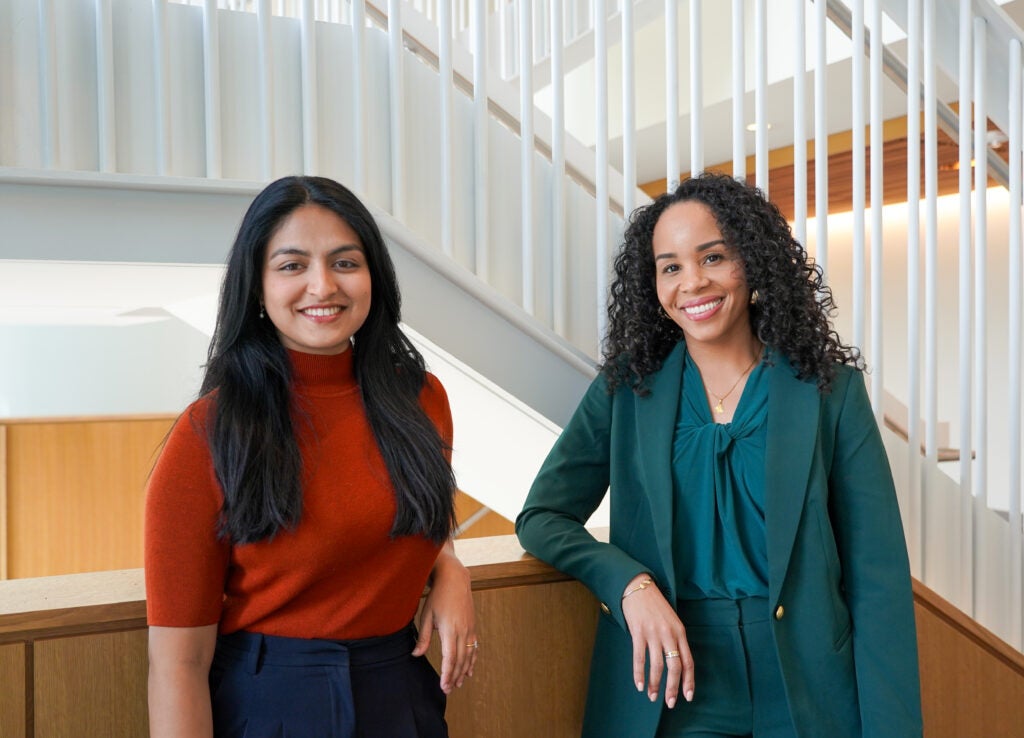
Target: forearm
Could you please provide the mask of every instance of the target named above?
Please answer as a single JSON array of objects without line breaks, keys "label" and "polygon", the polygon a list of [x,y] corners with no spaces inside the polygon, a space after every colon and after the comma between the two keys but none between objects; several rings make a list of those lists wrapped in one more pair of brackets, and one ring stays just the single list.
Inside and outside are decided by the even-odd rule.
[{"label": "forearm", "polygon": [[585,584],[601,602],[607,605],[612,615],[622,627],[627,627],[621,611],[621,597],[631,580],[641,574],[649,572],[650,568],[614,545],[599,541],[580,523],[560,514],[547,510],[529,509],[522,512],[517,522],[517,533],[525,550]]},{"label": "forearm", "polygon": [[150,626],[149,631],[149,713],[151,738],[212,738],[213,732],[211,701],[209,686],[209,672],[216,646],[217,624],[195,627],[172,627]]},{"label": "forearm", "polygon": [[171,664],[160,666],[151,663],[148,677],[150,734],[151,738],[212,738],[213,732],[210,694],[208,683],[208,670],[194,664]]},{"label": "forearm", "polygon": [[468,569],[458,558],[455,552],[453,540],[449,539],[441,549],[433,566],[428,579],[428,586],[432,589],[441,583],[445,586],[450,586],[469,591],[471,587],[471,577]]}]

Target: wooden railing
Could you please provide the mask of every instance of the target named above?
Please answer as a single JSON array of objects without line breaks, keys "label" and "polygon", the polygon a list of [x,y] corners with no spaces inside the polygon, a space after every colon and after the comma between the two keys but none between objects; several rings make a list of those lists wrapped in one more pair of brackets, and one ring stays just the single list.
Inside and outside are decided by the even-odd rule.
[{"label": "wooden railing", "polygon": [[[114,738],[147,735],[145,602],[141,569],[0,582],[0,738]],[[559,738],[579,735],[592,642],[598,616],[597,602],[583,586],[523,553],[512,535],[458,541],[457,550],[472,572],[481,650],[475,676],[449,698],[448,717],[452,738]],[[920,646],[925,732],[927,738],[987,738],[1016,735],[1024,721],[1024,657],[915,581],[914,592]],[[430,658],[437,660],[436,644]]]}]

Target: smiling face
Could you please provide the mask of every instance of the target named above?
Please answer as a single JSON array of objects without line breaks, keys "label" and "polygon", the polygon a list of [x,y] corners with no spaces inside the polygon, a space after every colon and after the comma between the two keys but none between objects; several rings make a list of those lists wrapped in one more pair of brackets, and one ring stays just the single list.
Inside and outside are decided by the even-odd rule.
[{"label": "smiling face", "polygon": [[731,346],[733,341],[750,343],[752,336],[749,314],[750,292],[746,282],[742,260],[736,250],[726,244],[710,209],[699,201],[682,201],[671,206],[662,213],[654,229],[652,243],[655,266],[655,286],[659,302],[666,313],[682,330],[691,349],[697,346]]},{"label": "smiling face", "polygon": [[371,302],[371,277],[364,247],[354,230],[337,214],[321,206],[309,204],[299,207],[286,217],[267,244],[262,275],[262,299],[268,319],[273,323],[284,346],[294,350],[315,354],[338,354],[348,349],[353,335],[361,328],[369,313]]}]

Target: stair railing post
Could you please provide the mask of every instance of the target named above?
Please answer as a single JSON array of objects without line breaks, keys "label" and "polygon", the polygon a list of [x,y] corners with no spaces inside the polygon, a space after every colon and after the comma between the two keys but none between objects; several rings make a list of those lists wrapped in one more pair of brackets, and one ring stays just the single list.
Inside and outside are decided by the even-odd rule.
[{"label": "stair railing post", "polygon": [[972,201],[972,120],[967,111],[972,108],[973,70],[973,43],[972,0],[960,0],[959,15],[959,49],[958,53],[959,87],[958,156],[959,202],[958,275],[959,321],[959,430],[961,503],[960,510],[960,590],[959,607],[967,613],[972,615],[975,610],[974,563],[975,556],[974,543],[975,507],[974,503],[972,450],[973,446],[972,418],[973,414],[973,338]]},{"label": "stair railing post", "polygon": [[677,0],[665,0],[666,88],[666,192],[674,192],[678,185],[681,172],[678,139],[679,116],[678,19]]},{"label": "stair railing post", "polygon": [[489,278],[489,206],[490,190],[488,186],[489,170],[489,134],[490,118],[488,108],[488,51],[487,24],[488,14],[486,0],[473,0],[472,19],[474,139],[473,155],[474,165],[474,246],[475,274],[486,282]]},{"label": "stair railing post", "polygon": [[534,122],[532,32],[532,2],[528,0],[519,0],[519,60],[520,82],[521,182],[521,203],[522,307],[532,316],[535,312],[533,227],[534,223],[533,190]]}]

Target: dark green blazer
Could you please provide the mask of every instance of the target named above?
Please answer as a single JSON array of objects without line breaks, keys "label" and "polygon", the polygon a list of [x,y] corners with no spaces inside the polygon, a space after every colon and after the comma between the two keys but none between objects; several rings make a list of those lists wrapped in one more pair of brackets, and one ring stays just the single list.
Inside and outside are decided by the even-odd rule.
[{"label": "dark green blazer", "polygon": [[[771,620],[790,710],[801,738],[920,736],[922,732],[916,637],[908,558],[891,472],[860,372],[840,365],[829,395],[820,394],[814,381],[801,381],[785,358],[776,354],[769,371],[769,406],[767,419],[765,505]],[[650,395],[641,398],[625,385],[609,396],[604,376],[596,378],[541,468],[515,525],[524,549],[585,583],[602,603],[592,662],[583,734],[587,738],[651,738],[655,734],[664,699],[653,704],[632,685],[632,643],[621,611],[621,596],[628,581],[641,572],[651,573],[669,602],[675,602],[675,575],[672,556],[673,487],[671,446],[682,382],[685,345],[681,341],[649,381]],[[598,542],[583,526],[610,488],[610,542]],[[682,699],[675,709],[687,709]]]}]

